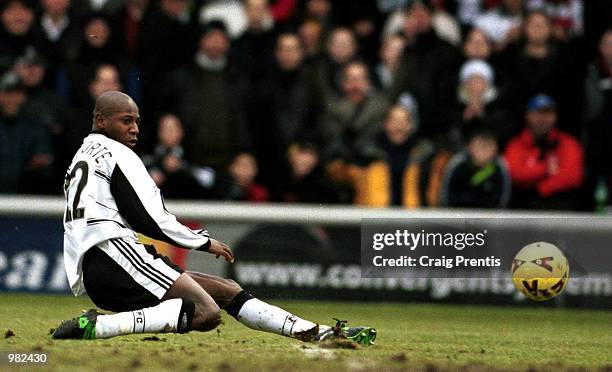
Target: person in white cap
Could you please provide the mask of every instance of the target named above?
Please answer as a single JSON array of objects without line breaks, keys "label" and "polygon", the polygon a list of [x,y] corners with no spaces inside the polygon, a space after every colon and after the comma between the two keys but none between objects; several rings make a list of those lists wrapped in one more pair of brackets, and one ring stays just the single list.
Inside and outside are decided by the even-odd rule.
[{"label": "person in white cap", "polygon": [[508,120],[508,116],[499,99],[499,93],[494,81],[495,75],[491,66],[483,60],[477,59],[470,59],[462,65],[459,74],[459,81],[456,98],[456,107],[450,114],[451,130],[457,135],[453,138],[458,138],[459,133],[463,136],[469,131],[473,122],[481,122],[498,132],[502,143],[516,133],[513,126]]}]

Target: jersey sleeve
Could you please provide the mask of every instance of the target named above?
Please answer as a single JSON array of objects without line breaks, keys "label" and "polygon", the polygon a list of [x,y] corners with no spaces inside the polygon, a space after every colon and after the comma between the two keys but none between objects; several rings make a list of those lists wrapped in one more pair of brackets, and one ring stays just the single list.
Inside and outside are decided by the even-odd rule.
[{"label": "jersey sleeve", "polygon": [[122,157],[116,160],[111,176],[110,188],[119,212],[133,230],[150,238],[166,242],[173,245],[184,248],[206,250],[210,245],[209,233],[205,230],[193,231],[176,220],[176,217],[166,210],[160,190],[151,179],[142,162],[137,155],[126,149],[122,153]]}]

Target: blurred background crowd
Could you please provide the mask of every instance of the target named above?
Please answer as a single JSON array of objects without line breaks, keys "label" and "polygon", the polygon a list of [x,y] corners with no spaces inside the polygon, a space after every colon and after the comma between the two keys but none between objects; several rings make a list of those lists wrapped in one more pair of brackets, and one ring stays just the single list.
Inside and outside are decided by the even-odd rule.
[{"label": "blurred background crowd", "polygon": [[352,204],[368,206],[508,208],[606,211],[612,179],[612,2],[603,0],[179,0],[1,0],[0,11],[0,193],[61,194],[65,171],[83,138],[91,131],[93,103],[106,90],[120,90],[132,96],[142,110],[138,150],[150,173],[167,198]]}]

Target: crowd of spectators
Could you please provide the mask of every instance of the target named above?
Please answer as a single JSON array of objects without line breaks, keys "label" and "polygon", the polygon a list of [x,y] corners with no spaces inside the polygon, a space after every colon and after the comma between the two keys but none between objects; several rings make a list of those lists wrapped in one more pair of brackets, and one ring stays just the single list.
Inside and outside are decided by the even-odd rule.
[{"label": "crowd of spectators", "polygon": [[73,154],[91,129],[93,104],[98,96],[108,90],[122,90],[133,97],[141,109],[140,141],[137,149],[154,180],[168,198],[182,198],[315,203],[348,203],[366,206],[516,208],[537,209],[592,210],[606,201],[612,186],[612,2],[605,0],[46,0],[3,0],[0,4],[0,193],[61,194],[64,175]]}]

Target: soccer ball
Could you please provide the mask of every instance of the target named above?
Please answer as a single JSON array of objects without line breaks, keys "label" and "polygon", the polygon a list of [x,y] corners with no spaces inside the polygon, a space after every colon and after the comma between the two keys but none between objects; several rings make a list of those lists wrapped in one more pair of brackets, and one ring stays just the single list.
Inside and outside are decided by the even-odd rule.
[{"label": "soccer ball", "polygon": [[518,252],[513,260],[511,272],[515,287],[529,298],[536,301],[544,301],[555,297],[562,293],[568,283],[569,277],[569,264],[567,259],[561,250],[554,245],[546,242],[536,242],[527,245]]}]

